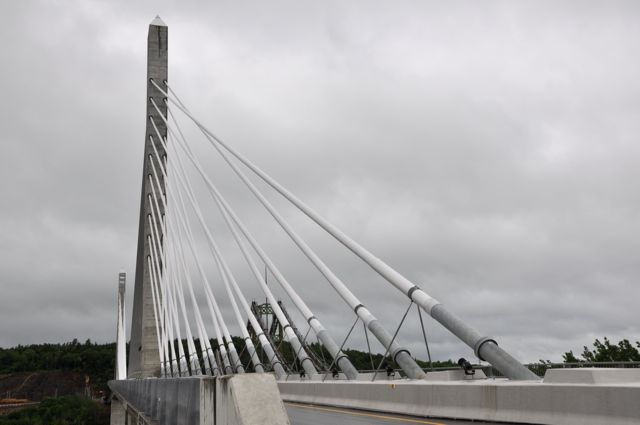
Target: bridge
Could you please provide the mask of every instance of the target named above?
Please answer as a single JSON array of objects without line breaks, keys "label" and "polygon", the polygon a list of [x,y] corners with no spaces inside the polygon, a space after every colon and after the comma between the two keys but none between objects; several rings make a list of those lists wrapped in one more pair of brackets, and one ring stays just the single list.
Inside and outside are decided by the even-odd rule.
[{"label": "bridge", "polygon": [[[168,80],[168,28],[158,16],[149,26],[147,60],[147,113],[137,252],[128,364],[125,337],[125,273],[119,274],[116,379],[108,383],[113,393],[111,423],[183,424],[452,423],[475,420],[514,423],[565,424],[627,424],[640,422],[640,369],[549,369],[544,376],[538,376],[500,346],[497,339],[479,332],[428,293],[331,223],[237,149],[217,136],[182,102]],[[178,115],[196,129],[321,276],[354,316],[345,340],[339,341],[324,327],[322,314],[312,310],[296,288],[301,284],[291,281],[230,204],[190,143],[191,132],[181,126]],[[304,239],[261,187],[274,192],[343,246],[406,298],[407,309],[396,313],[400,323],[383,323]],[[500,376],[488,376],[462,358],[457,369],[437,371],[422,368],[398,333],[413,308],[422,324],[423,314],[431,317],[472,350],[476,357],[489,363]],[[249,303],[253,294],[247,294],[227,253],[220,248],[219,231],[209,224],[206,203],[213,203],[244,260],[243,266],[255,280],[267,302],[263,304]],[[370,371],[358,370],[343,349],[355,327],[362,327],[367,340],[377,341],[386,351]],[[221,312],[225,304],[233,310],[233,326]],[[280,301],[273,289],[275,285],[288,296],[286,303]],[[195,185],[206,188],[208,199],[196,195]],[[224,291],[214,290],[213,281],[221,281]],[[241,338],[233,338],[230,330],[235,325]],[[285,306],[293,307],[299,319],[294,319]],[[309,344],[311,334],[318,341],[315,349]],[[209,270],[205,260],[214,261],[215,271]],[[423,325],[421,336],[429,348]],[[266,282],[266,271],[273,278],[271,283]]]}]

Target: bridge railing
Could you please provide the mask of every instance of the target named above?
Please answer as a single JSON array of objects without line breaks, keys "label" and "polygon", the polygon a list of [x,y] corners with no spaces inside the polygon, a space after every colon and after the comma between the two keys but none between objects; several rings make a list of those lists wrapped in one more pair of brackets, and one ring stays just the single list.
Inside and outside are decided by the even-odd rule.
[{"label": "bridge railing", "polygon": [[[582,362],[560,363],[544,362],[526,364],[525,366],[539,377],[543,377],[548,369],[587,368],[640,368],[640,361],[617,361],[613,362]],[[504,377],[498,370],[489,365],[477,365],[473,368],[481,369],[488,378],[499,378]]]},{"label": "bridge railing", "polygon": [[[614,362],[582,362],[560,363],[545,362],[525,364],[526,367],[538,376],[542,378],[548,369],[573,368],[640,368],[640,361],[618,361]],[[402,369],[393,369],[392,372],[385,369],[382,369],[377,371],[377,375],[376,380],[395,379],[405,379],[407,378]],[[477,364],[472,366],[474,370],[481,370],[485,374],[487,378],[504,378],[504,375],[500,373],[497,369],[487,364]],[[459,370],[459,366],[446,366],[444,367],[423,368],[425,373]],[[319,374],[326,377],[327,380],[335,380],[332,371],[319,370]],[[376,370],[358,370],[361,375],[374,375]],[[295,372],[288,373],[288,380],[299,376],[299,374]],[[346,379],[341,373],[338,379]],[[392,376],[389,376],[390,372]]]}]

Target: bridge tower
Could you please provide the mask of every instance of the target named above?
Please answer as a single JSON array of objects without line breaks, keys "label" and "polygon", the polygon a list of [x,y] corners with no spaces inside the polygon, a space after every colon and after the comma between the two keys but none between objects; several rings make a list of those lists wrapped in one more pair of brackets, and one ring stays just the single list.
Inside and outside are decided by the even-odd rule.
[{"label": "bridge tower", "polygon": [[[151,164],[154,155],[153,144],[162,158],[166,158],[166,153],[161,142],[157,140],[156,132],[149,118],[153,117],[161,135],[166,139],[167,130],[165,122],[151,102],[152,97],[166,119],[167,112],[163,94],[151,83],[151,79],[161,86],[168,78],[168,28],[158,15],[151,23],[148,30],[147,69],[146,124],[145,144],[141,196],[133,307],[130,344],[128,378],[139,378],[160,376],[161,367],[154,313],[151,278],[148,264],[151,260],[152,251],[150,243],[151,229],[148,218],[151,214],[152,204],[150,197],[154,189],[149,180],[152,171]],[[155,192],[158,199],[165,194],[165,183],[160,175],[160,193]],[[160,242],[163,238],[162,229],[159,225]],[[164,218],[164,210],[160,215]],[[162,263],[159,268],[162,272]]]},{"label": "bridge tower", "polygon": [[125,301],[126,279],[126,272],[119,272],[118,296],[117,301],[118,305],[117,316],[116,351],[116,362],[115,379],[127,379],[126,348],[125,315]]}]

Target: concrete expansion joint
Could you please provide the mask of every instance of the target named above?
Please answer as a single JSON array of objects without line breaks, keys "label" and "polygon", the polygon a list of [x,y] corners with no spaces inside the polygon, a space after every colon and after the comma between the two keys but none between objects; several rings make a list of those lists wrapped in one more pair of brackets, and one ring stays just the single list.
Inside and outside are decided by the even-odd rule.
[{"label": "concrete expansion joint", "polygon": [[498,345],[496,341],[492,338],[487,336],[480,338],[474,345],[474,352],[476,356],[477,357],[483,361],[487,361],[480,354],[480,350],[482,346],[486,343],[492,342],[493,343],[497,346]]}]

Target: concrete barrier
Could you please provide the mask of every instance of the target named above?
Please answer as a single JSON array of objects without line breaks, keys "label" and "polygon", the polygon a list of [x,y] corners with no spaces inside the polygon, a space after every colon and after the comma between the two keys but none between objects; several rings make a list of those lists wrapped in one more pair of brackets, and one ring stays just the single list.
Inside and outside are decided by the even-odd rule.
[{"label": "concrete barrier", "polygon": [[243,374],[222,377],[216,380],[216,424],[267,425],[283,425],[290,423],[274,377],[269,374]]},{"label": "concrete barrier", "polygon": [[[266,374],[244,374],[219,377],[151,378],[142,379],[109,381],[109,385],[118,403],[122,403],[125,412],[134,412],[136,417],[147,423],[174,425],[287,425],[289,422],[274,376]],[[124,425],[126,421],[114,418],[111,425]],[[128,404],[133,408],[127,409]]]},{"label": "concrete barrier", "polygon": [[338,381],[321,383],[315,382],[278,382],[281,395],[285,401],[349,408],[388,413],[413,415],[423,417],[493,421],[501,422],[558,425],[628,425],[640,423],[640,382],[630,383],[585,384],[545,383],[538,381],[516,381],[480,379],[465,381],[400,381],[384,382]]}]

